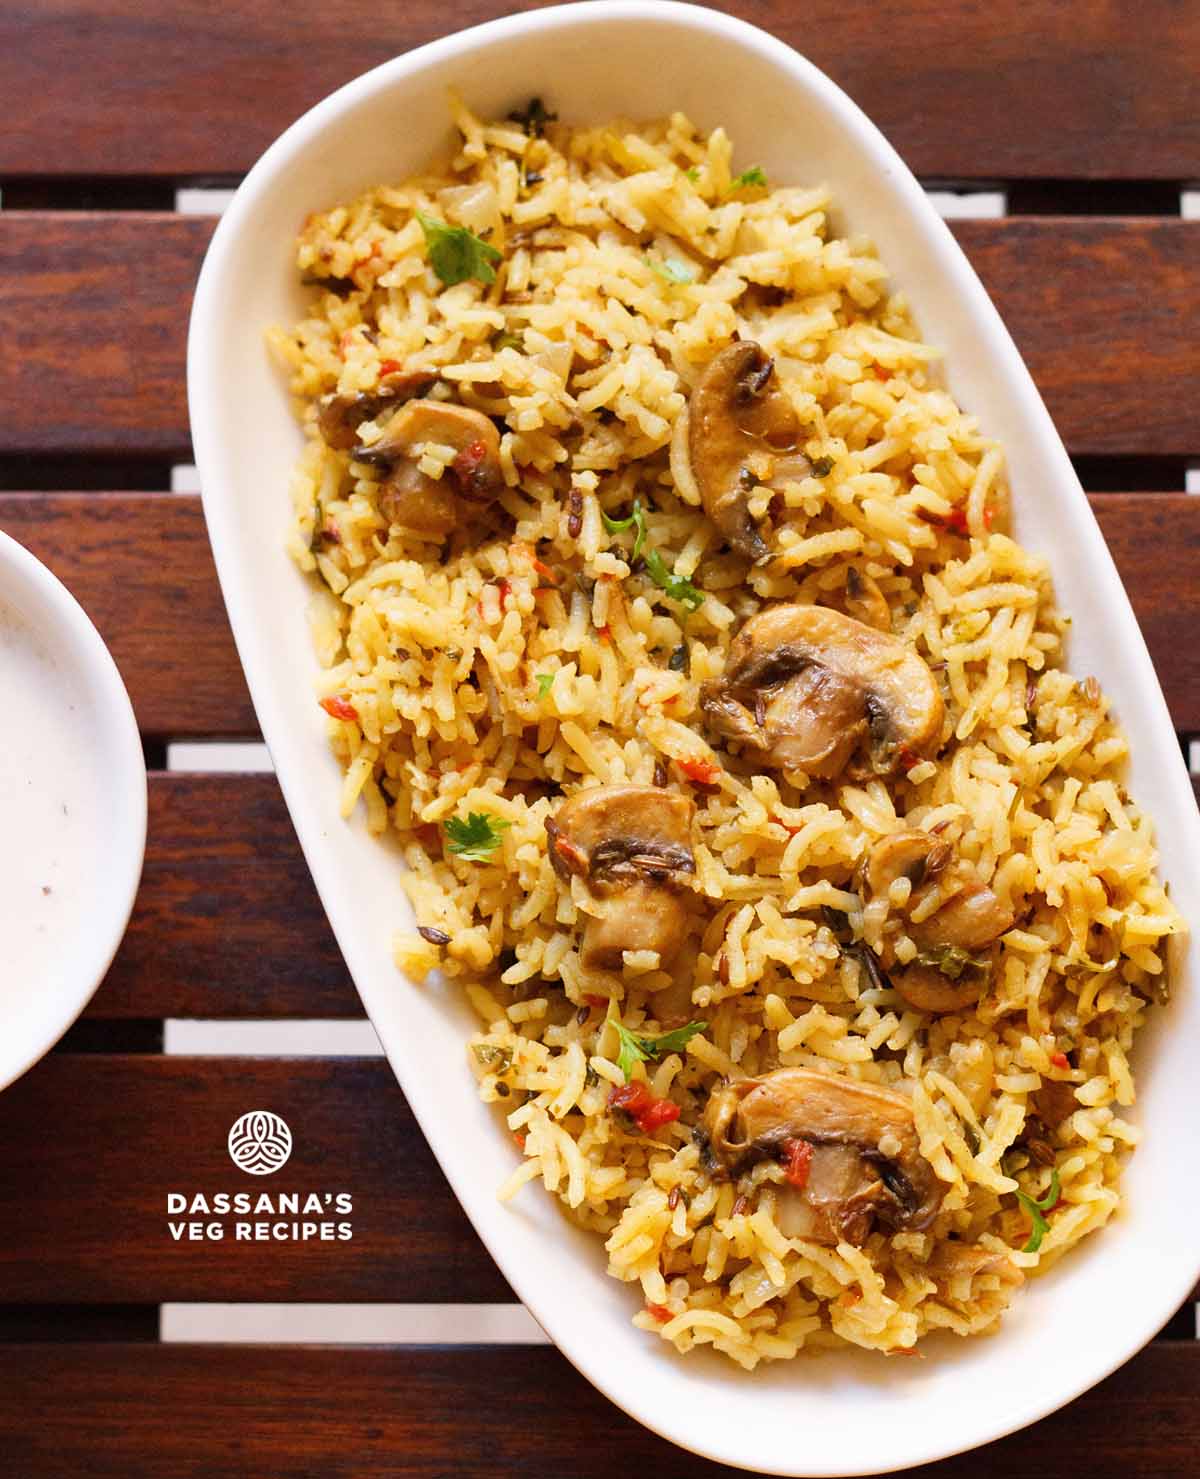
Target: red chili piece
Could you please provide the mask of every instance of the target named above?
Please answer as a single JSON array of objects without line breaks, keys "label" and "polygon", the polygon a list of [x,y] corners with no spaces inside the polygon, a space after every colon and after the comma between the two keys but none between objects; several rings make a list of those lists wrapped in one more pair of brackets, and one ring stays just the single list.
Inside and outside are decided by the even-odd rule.
[{"label": "red chili piece", "polygon": [[796,1189],[801,1190],[806,1186],[809,1178],[814,1149],[810,1142],[799,1138],[783,1140],[783,1148],[785,1156],[784,1167],[785,1179]]},{"label": "red chili piece", "polygon": [[690,779],[702,785],[711,785],[716,784],[722,773],[721,767],[715,763],[699,758],[676,761],[680,770]]},{"label": "red chili piece", "polygon": [[655,1303],[650,1303],[645,1306],[648,1313],[657,1321],[662,1324],[669,1322],[673,1317],[671,1312],[666,1306]]},{"label": "red chili piece", "polygon": [[333,695],[319,700],[320,707],[333,718],[346,721],[357,721],[360,717],[355,707],[343,698],[337,695]]},{"label": "red chili piece", "polygon": [[642,1133],[649,1134],[663,1125],[677,1120],[680,1115],[680,1107],[669,1099],[656,1099],[644,1082],[636,1081],[613,1089],[608,1100],[610,1109],[622,1110],[631,1116]]},{"label": "red chili piece", "polygon": [[482,440],[476,439],[460,450],[451,463],[451,468],[464,492],[469,493],[473,489],[480,467],[487,457],[487,448]]}]

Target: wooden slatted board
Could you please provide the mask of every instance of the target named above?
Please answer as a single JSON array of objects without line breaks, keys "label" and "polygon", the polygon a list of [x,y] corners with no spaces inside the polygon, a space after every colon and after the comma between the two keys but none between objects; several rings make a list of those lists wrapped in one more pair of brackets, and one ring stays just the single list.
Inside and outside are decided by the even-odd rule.
[{"label": "wooden slatted board", "polygon": [[[220,7],[194,0],[11,0],[0,16],[0,332],[0,527],[40,555],[78,595],[111,647],[129,686],[151,764],[149,841],[143,882],[127,937],[86,1016],[55,1053],[0,1098],[0,1453],[13,1476],[441,1476],[722,1472],[654,1439],[606,1404],[552,1350],[540,1347],[353,1348],[161,1344],[156,1307],[179,1301],[509,1302],[513,1297],[457,1206],[384,1061],[364,1058],[186,1057],[161,1052],[164,1019],[358,1019],[362,1014],[271,775],[187,773],[163,769],[171,741],[257,738],[257,726],[220,601],[197,496],[168,492],[171,466],[191,459],[182,365],[190,296],[213,223],[171,210],[176,186],[236,179],[291,118],[355,73],[435,36],[525,6],[466,0],[367,12],[342,0],[230,0]],[[1200,500],[1184,491],[1187,464],[1200,465],[1200,222],[1179,215],[1180,190],[1200,177],[1200,5],[1154,0],[1134,6],[1062,0],[951,8],[925,0],[852,8],[837,0],[727,5],[810,54],[870,112],[927,182],[1007,189],[1015,214],[953,225],[1017,339],[1080,470],[1147,637],[1182,742],[1200,731]],[[1101,1386],[1030,1432],[937,1467],[937,1475],[1191,1475],[1200,1443],[1200,1349],[1187,1308],[1158,1341]],[[292,1169],[358,1193],[354,1239],[329,1258],[318,1244],[174,1243],[166,1234],[162,1146],[180,1186],[219,1189],[228,1124],[254,1102],[304,1122]]]}]

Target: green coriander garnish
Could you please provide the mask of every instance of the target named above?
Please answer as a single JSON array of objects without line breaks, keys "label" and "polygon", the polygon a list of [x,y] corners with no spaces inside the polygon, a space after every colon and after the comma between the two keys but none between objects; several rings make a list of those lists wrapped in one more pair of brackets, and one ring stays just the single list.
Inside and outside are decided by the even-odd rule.
[{"label": "green coriander garnish", "polygon": [[623,519],[613,518],[601,511],[601,517],[605,528],[610,534],[623,532],[635,526],[637,532],[631,556],[635,561],[640,555],[646,539],[646,529],[644,513],[640,500],[635,499],[632,505],[631,513]]},{"label": "green coriander garnish", "polygon": [[664,1053],[682,1051],[690,1039],[706,1028],[708,1022],[701,1020],[692,1021],[685,1026],[656,1037],[645,1036],[633,1032],[618,1020],[613,1018],[619,1041],[618,1067],[628,1083],[636,1062],[659,1058]]},{"label": "green coriander garnish", "polygon": [[811,472],[814,477],[821,478],[827,477],[834,467],[833,459],[827,456],[823,456],[813,460],[811,464]]},{"label": "green coriander garnish", "polygon": [[704,593],[684,577],[677,576],[667,568],[664,560],[657,550],[648,550],[644,557],[647,572],[656,585],[663,590],[669,598],[682,604],[692,611],[696,611],[703,605],[705,598]]},{"label": "green coriander garnish", "polygon": [[448,851],[470,862],[487,862],[502,842],[502,832],[511,827],[512,823],[489,813],[471,812],[465,819],[454,817],[447,819],[443,825],[448,841]]},{"label": "green coriander garnish", "polygon": [[524,348],[522,336],[511,332],[501,332],[492,342],[492,347],[497,351],[507,348],[512,348],[522,352]]},{"label": "green coriander garnish", "polygon": [[476,280],[488,286],[495,281],[494,264],[501,260],[502,253],[465,227],[449,225],[417,211],[416,216],[424,234],[430,262],[436,274],[445,285],[450,286],[469,280]]},{"label": "green coriander garnish", "polygon": [[[651,549],[644,552],[645,569],[652,581],[672,599],[684,605],[691,611],[697,610],[704,602],[704,593],[684,577],[676,576],[666,563],[659,551]],[[608,533],[619,533],[634,527],[637,531],[630,559],[636,560],[643,553],[647,534],[644,508],[639,499],[635,499],[629,516],[623,519],[615,519],[602,512],[601,518]]]},{"label": "green coriander garnish", "polygon": [[743,172],[733,179],[726,193],[732,193],[745,187],[768,187],[767,177],[761,166],[755,165]]},{"label": "green coriander garnish", "polygon": [[693,165],[684,171],[686,178],[694,184],[698,181],[700,172],[699,166]]},{"label": "green coriander garnish", "polygon": [[539,699],[546,697],[550,691],[554,681],[554,673],[541,673],[535,675],[538,688],[538,693]]},{"label": "green coriander garnish", "polygon": [[1059,1174],[1056,1168],[1052,1173],[1049,1190],[1040,1201],[1017,1189],[1016,1195],[1020,1203],[1030,1215],[1032,1223],[1031,1236],[1022,1249],[1026,1253],[1039,1251],[1043,1238],[1049,1229],[1048,1220],[1044,1214],[1052,1210],[1059,1202],[1061,1195],[1061,1188]]}]

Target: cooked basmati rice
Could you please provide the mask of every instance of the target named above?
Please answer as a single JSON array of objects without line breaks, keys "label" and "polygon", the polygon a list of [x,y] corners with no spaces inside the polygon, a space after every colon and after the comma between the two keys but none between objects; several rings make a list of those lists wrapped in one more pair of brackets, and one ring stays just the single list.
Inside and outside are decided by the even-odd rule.
[{"label": "cooked basmati rice", "polygon": [[[1024,1276],[1047,1266],[1116,1213],[1122,1158],[1136,1143],[1129,1049],[1149,1003],[1163,995],[1166,941],[1182,924],[1156,878],[1152,829],[1121,785],[1127,743],[1093,679],[1078,684],[1061,666],[1067,621],[1055,608],[1047,565],[1008,536],[1004,454],[954,402],[868,240],[836,230],[824,187],[735,186],[732,141],[685,119],[573,129],[480,121],[455,99],[460,152],[422,175],[310,216],[299,238],[298,270],[318,287],[305,320],[273,335],[309,438],[292,481],[292,556],[315,579],[311,616],[334,750],[344,769],[343,813],[362,803],[372,830],[401,838],[418,933],[395,939],[396,966],[414,984],[436,970],[462,982],[481,1024],[467,1054],[483,1099],[501,1111],[523,1156],[500,1195],[539,1178],[574,1220],[603,1237],[610,1272],[640,1292],[635,1323],[685,1351],[709,1344],[746,1367],[844,1341],[882,1352],[909,1352],[926,1332],[992,1329]],[[738,625],[769,602],[836,604],[851,563],[879,585],[895,632],[937,672],[947,712],[939,755],[889,779],[773,773],[712,743],[697,702],[701,683],[719,675]],[[715,1173],[694,1130],[715,1087],[791,1065],[900,1089],[910,1095],[922,1151],[945,1187],[933,1225],[830,1246],[785,1234],[776,1218],[785,1170],[771,1158],[734,1180]],[[563,797],[596,783],[664,784],[696,801],[690,937],[667,969],[653,951],[628,952],[621,973],[584,970],[578,944],[589,895],[550,866],[546,823]],[[378,474],[319,435],[318,398],[371,392],[397,366],[438,376],[431,394],[497,418],[504,488],[486,531],[458,530],[444,548],[408,537],[380,511]],[[875,949],[906,886],[867,907],[859,871],[873,843],[906,827],[939,832],[1015,914],[978,1005],[937,1017],[918,1010],[834,937],[832,909]],[[803,425],[812,472],[786,485],[775,509],[774,560],[748,566],[704,515],[688,456],[686,405],[700,372],[737,335],[763,345]],[[708,1025],[683,1048],[632,1070],[682,1115],[648,1135],[609,1107],[620,1072],[615,1019],[650,1037],[698,1017]],[[442,284],[431,266],[416,211],[482,235],[502,256],[494,283]],[[704,594],[694,615],[659,587],[601,516],[625,517],[636,494],[646,509],[647,545]],[[492,854],[474,862],[448,850],[445,822],[475,813],[503,822]],[[1031,1218],[1014,1193],[1045,1199],[1055,1173],[1062,1191],[1039,1250],[1025,1252]],[[420,470],[440,478],[455,449],[426,444]],[[361,444],[379,441],[383,421],[359,427]]]}]

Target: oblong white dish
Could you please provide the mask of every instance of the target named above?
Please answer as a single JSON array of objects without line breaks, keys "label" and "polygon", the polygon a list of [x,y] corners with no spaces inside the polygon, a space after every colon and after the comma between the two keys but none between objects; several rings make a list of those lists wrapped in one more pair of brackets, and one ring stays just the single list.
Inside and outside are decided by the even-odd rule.
[{"label": "oblong white dish", "polygon": [[60,580],[17,542],[0,532],[0,676],[6,700],[0,720],[0,933],[5,961],[0,973],[0,1089],[38,1062],[80,1014],[102,980],[124,933],[141,875],[146,833],[147,797],[143,751],[131,704],[113,659],[85,612]]},{"label": "oblong white dish", "polygon": [[1190,959],[1180,960],[1173,999],[1139,1043],[1140,1118],[1149,1132],[1127,1175],[1124,1214],[1019,1298],[995,1338],[930,1341],[926,1360],[897,1361],[847,1351],[742,1373],[714,1356],[677,1357],[666,1344],[630,1326],[636,1292],[606,1277],[600,1242],[570,1227],[536,1186],[502,1207],[494,1190],[515,1162],[501,1122],[476,1100],[463,1049],[471,1018],[456,989],[412,986],[397,975],[389,951],[392,929],[411,924],[392,853],[338,818],[338,779],[312,692],[316,667],[304,614],[310,591],[284,554],[288,474],[301,442],[282,382],[263,348],[263,329],[298,318],[305,302],[292,266],[293,237],[306,213],[412,171],[451,142],[444,93],[455,86],[478,111],[498,114],[539,93],[570,122],[657,115],[676,108],[732,134],[741,166],[760,162],[774,182],[829,182],[844,226],[872,235],[927,338],[945,348],[951,389],[1007,447],[1020,538],[1052,559],[1061,600],[1074,616],[1073,667],[1099,676],[1132,737],[1132,790],[1158,821],[1163,870],[1186,917],[1196,916],[1200,825],[1166,707],[1119,578],[1058,436],[1014,346],[966,259],[895,152],[852,102],[812,65],[763,32],[708,9],[618,1],[549,9],[485,25],[398,58],[345,86],[293,125],[253,168],[216,231],[195,297],[189,348],[189,399],[206,516],[234,635],[295,826],[348,965],[401,1084],[462,1205],[513,1287],[575,1367],[628,1413],[672,1441],[723,1462],[777,1474],[823,1476],[886,1472],[979,1445],[1038,1419],[1098,1381],[1146,1342],[1186,1297],[1200,1266],[1200,1140],[1178,1131],[1193,1110],[1191,1057],[1200,1025]]}]

